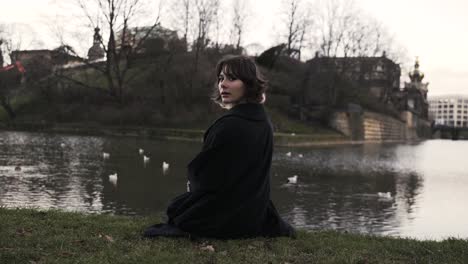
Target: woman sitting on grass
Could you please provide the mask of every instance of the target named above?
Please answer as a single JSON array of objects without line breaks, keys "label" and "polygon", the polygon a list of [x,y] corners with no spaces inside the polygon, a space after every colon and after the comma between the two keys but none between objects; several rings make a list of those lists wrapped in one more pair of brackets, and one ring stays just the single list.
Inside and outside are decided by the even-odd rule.
[{"label": "woman sitting on grass", "polygon": [[229,56],[219,61],[216,70],[217,82],[213,100],[228,111],[211,125],[205,133],[202,151],[188,164],[188,192],[177,197],[171,202],[167,210],[168,222],[151,226],[144,233],[144,237],[151,238],[162,236],[182,236],[219,238],[223,239],[257,237],[295,236],[295,230],[281,219],[270,198],[270,172],[273,149],[273,137],[272,126],[262,104],[265,100],[266,83],[252,59],[245,56]]}]

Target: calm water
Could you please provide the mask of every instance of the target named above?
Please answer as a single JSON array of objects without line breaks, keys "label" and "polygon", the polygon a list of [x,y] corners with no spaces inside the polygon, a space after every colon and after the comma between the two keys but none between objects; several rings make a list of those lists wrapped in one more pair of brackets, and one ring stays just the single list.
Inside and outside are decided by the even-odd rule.
[{"label": "calm water", "polygon": [[[276,148],[272,171],[272,197],[281,215],[297,227],[313,230],[320,229],[335,229],[355,232],[435,239],[441,239],[451,236],[468,238],[468,209],[468,173],[466,169],[468,141],[433,140],[413,145],[369,145],[316,148]],[[17,132],[0,132],[0,206],[19,207],[57,208],[76,211],[133,215],[163,214],[170,199],[186,190],[185,166],[200,149],[200,143],[159,141],[130,138],[115,138],[57,135]],[[146,164],[137,152],[141,147],[151,159]],[[298,184],[285,184],[287,178],[298,174]],[[110,183],[108,175],[118,173],[117,184]],[[162,171],[162,161],[170,163],[169,171]],[[103,159],[102,151],[110,153],[110,159]]]}]

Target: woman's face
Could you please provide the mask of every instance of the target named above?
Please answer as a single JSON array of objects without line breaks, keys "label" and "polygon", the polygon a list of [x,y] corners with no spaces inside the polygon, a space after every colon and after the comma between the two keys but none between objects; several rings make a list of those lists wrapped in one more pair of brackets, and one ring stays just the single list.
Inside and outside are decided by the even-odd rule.
[{"label": "woman's face", "polygon": [[233,106],[239,103],[244,98],[245,92],[245,86],[242,81],[227,73],[223,70],[218,77],[218,89],[222,99],[222,103],[227,106]]}]

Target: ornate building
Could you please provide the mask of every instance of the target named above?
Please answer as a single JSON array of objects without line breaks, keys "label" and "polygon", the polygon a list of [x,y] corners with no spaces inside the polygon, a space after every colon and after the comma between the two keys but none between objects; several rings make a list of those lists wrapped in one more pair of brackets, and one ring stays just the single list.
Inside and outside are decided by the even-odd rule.
[{"label": "ornate building", "polygon": [[93,43],[92,47],[88,50],[88,60],[91,61],[95,61],[104,58],[105,53],[102,47],[102,38],[100,34],[100,30],[97,26],[94,30]]},{"label": "ornate building", "polygon": [[428,119],[428,109],[429,107],[427,99],[428,85],[430,83],[423,83],[422,81],[424,78],[424,73],[420,71],[419,66],[419,61],[417,57],[414,68],[409,74],[410,82],[405,82],[403,89],[394,92],[392,100],[397,109],[401,111],[409,111],[413,113],[421,118]]},{"label": "ornate building", "polygon": [[338,106],[349,103],[356,103],[360,104],[366,101],[369,102],[386,103],[391,99],[392,92],[399,89],[400,76],[401,74],[400,66],[391,60],[383,52],[382,56],[372,57],[322,57],[317,54],[314,58],[306,62],[308,67],[304,88],[301,96],[302,104],[307,105],[328,104],[334,106]]}]

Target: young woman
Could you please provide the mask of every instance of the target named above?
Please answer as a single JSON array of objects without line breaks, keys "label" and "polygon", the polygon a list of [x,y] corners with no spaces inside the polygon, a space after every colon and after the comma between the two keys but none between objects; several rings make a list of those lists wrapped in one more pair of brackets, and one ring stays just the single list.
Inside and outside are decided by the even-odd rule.
[{"label": "young woman", "polygon": [[282,220],[270,199],[270,172],[273,148],[273,136],[271,124],[262,104],[265,100],[266,81],[262,77],[253,60],[245,56],[231,56],[221,59],[216,68],[217,82],[213,100],[228,110],[224,115],[215,121],[205,133],[202,151],[188,165],[189,190],[172,201],[167,210],[168,223],[155,225],[145,230],[144,237],[171,236],[187,236],[220,238],[225,239],[264,236],[270,237],[281,236],[295,237],[295,231],[290,225]]}]

